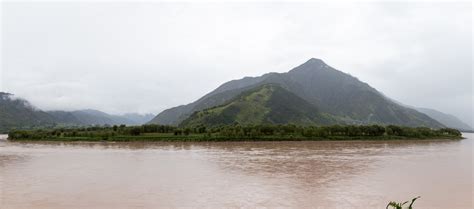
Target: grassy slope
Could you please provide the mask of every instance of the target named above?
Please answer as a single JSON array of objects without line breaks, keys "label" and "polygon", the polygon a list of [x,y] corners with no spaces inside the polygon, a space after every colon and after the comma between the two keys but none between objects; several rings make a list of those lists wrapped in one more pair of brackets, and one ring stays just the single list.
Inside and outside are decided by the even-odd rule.
[{"label": "grassy slope", "polygon": [[339,120],[327,114],[320,113],[318,109],[304,100],[292,93],[275,84],[266,84],[245,92],[235,98],[229,102],[223,105],[196,112],[193,114],[180,125],[185,126],[196,126],[203,125],[207,126],[228,125],[236,123],[243,125],[260,124],[286,124],[290,123],[303,125],[334,124]]}]

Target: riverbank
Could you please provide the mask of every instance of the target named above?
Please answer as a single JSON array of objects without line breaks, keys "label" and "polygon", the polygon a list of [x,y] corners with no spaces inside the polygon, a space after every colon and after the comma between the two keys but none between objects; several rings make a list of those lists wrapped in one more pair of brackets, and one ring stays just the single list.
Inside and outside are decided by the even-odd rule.
[{"label": "riverbank", "polygon": [[330,126],[311,126],[277,125],[241,126],[238,125],[207,128],[206,127],[184,128],[180,128],[171,126],[153,125],[144,125],[128,127],[124,126],[102,127],[72,128],[63,128],[44,130],[18,130],[9,132],[9,140],[16,141],[128,141],[235,141],[313,141],[374,140],[398,140],[421,139],[462,139],[462,135],[458,130],[446,128],[438,129],[431,129],[423,127],[414,128],[410,127],[402,127],[390,125],[385,127],[376,125],[364,126],[342,126],[338,125]]}]

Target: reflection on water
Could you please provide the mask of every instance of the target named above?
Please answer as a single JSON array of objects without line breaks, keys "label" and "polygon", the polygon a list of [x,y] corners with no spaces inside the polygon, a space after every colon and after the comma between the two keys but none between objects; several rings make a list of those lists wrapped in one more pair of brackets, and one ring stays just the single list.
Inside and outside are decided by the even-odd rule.
[{"label": "reflection on water", "polygon": [[176,207],[221,208],[247,207],[334,208],[384,208],[389,200],[407,200],[418,195],[423,196],[417,203],[417,208],[472,208],[473,185],[472,168],[473,134],[468,134],[469,139],[458,141],[388,141],[384,142],[364,141],[332,142],[240,142],[218,143],[62,143],[58,142],[24,143],[0,141],[0,208],[165,208]]}]

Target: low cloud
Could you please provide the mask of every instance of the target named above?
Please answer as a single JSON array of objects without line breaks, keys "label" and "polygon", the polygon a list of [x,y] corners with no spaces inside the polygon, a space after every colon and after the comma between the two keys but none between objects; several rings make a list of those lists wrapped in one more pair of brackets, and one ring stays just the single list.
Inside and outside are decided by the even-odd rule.
[{"label": "low cloud", "polygon": [[0,90],[7,91],[30,100],[37,106],[44,109],[63,109],[67,110],[93,108],[113,113],[140,112],[158,113],[167,108],[191,102],[228,80],[249,76],[257,76],[271,71],[285,72],[312,57],[320,58],[330,65],[357,77],[394,99],[408,105],[433,108],[453,114],[472,125],[473,104],[472,67],[472,3],[423,2],[413,3],[269,3],[113,3],[72,2],[66,3],[24,3],[2,2],[2,69],[0,73]]}]

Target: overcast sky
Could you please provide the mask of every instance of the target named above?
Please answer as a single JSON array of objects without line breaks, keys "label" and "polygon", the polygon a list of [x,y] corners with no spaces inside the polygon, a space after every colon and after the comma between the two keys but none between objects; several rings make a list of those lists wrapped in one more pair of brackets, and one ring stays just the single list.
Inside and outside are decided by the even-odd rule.
[{"label": "overcast sky", "polygon": [[158,113],[167,108],[192,102],[227,81],[247,76],[258,76],[268,72],[285,72],[313,57],[320,58],[333,67],[357,77],[392,98],[407,105],[432,108],[455,115],[472,125],[473,108],[472,29],[472,6],[470,2],[450,3],[419,2],[415,3],[252,3],[116,3],[112,2],[92,3],[10,3],[2,2],[0,91],[7,91],[29,100],[37,107],[48,110],[56,109],[69,110],[91,108],[113,113],[137,112],[144,113]]}]

